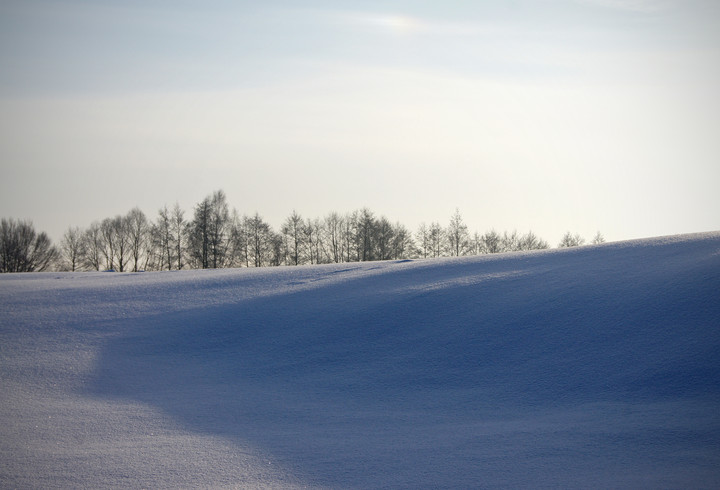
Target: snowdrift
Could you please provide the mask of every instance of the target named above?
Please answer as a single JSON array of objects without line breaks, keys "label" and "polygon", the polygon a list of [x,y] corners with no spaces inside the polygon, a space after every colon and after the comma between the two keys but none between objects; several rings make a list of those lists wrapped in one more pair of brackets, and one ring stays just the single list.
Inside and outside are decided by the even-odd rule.
[{"label": "snowdrift", "polygon": [[448,259],[255,269],[122,274],[98,273],[26,274],[0,276],[0,488],[116,488],[120,487],[411,488],[543,487],[720,488],[720,233],[707,233],[540,252]]}]

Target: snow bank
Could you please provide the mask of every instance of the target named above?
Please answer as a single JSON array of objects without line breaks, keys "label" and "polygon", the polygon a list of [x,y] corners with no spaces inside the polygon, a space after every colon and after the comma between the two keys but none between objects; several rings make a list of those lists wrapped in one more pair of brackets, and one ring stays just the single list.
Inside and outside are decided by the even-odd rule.
[{"label": "snow bank", "polygon": [[439,487],[719,487],[720,475],[720,232],[529,253],[449,259],[256,269],[125,274],[83,273],[3,275],[0,279],[0,486],[17,488],[226,487],[434,488]]}]

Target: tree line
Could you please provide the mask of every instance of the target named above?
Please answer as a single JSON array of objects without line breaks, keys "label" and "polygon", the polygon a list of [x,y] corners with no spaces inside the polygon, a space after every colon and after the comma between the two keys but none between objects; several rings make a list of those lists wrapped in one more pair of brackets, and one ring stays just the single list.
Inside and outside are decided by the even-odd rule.
[{"label": "tree line", "polygon": [[[394,223],[366,208],[343,214],[332,212],[321,218],[304,218],[294,210],[283,222],[279,230],[275,230],[257,213],[241,216],[236,209],[230,209],[224,192],[218,189],[193,207],[192,216],[187,217],[178,204],[160,209],[152,221],[137,206],[127,213],[94,222],[86,228],[69,227],[56,247],[44,232],[37,233],[30,222],[3,218],[0,224],[0,272],[27,272],[51,270],[84,271],[132,271],[296,265],[472,255],[544,249],[550,245],[531,231],[526,233],[489,231],[483,234],[471,233],[457,209],[445,227],[436,222],[422,223],[414,233],[398,222]],[[584,238],[567,232],[558,247],[578,246],[585,243]],[[591,243],[600,243],[605,241],[599,232]]]}]

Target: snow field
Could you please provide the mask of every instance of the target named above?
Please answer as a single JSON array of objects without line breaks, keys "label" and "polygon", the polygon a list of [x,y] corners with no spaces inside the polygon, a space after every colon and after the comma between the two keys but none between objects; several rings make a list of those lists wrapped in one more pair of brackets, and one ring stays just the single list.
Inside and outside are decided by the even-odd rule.
[{"label": "snow field", "polygon": [[714,488],[720,481],[720,233],[707,233],[529,253],[447,259],[254,269],[144,273],[54,273],[0,276],[0,486],[18,488],[478,488],[598,488]]}]

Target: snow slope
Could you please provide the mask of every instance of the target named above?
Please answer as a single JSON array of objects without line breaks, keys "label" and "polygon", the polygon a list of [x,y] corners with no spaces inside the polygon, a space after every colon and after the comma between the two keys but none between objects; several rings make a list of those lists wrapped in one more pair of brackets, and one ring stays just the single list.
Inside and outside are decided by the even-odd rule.
[{"label": "snow slope", "polygon": [[79,273],[2,275],[0,284],[0,487],[5,488],[518,488],[720,488],[720,236],[719,232],[539,252],[449,259],[256,269],[121,274]]}]

